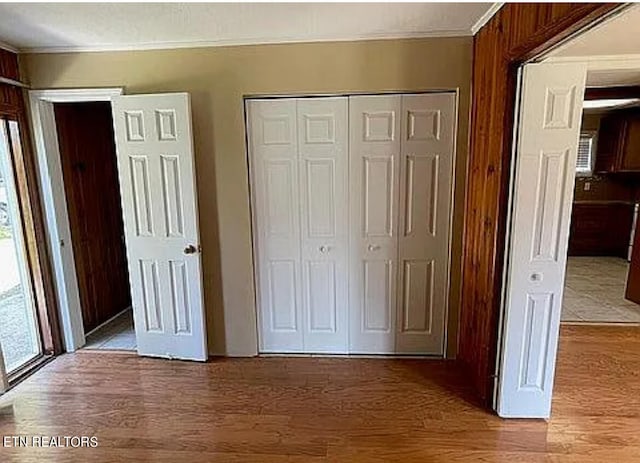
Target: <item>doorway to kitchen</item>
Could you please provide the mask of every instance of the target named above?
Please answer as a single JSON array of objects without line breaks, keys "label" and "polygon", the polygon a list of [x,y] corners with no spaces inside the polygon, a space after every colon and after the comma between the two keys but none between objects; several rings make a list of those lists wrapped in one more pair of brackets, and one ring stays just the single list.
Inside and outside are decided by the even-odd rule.
[{"label": "doorway to kitchen", "polygon": [[623,86],[607,91],[607,98],[602,98],[602,90],[586,89],[576,168],[576,173],[561,321],[572,324],[593,323],[640,323],[640,258],[637,252],[640,246],[635,246],[638,208],[640,197],[640,163],[638,159],[640,148],[640,90]]},{"label": "doorway to kitchen", "polygon": [[[627,41],[640,15],[640,10],[635,6],[566,43],[535,63],[526,63],[520,68],[516,130],[510,197],[511,201],[504,281],[503,317],[495,402],[498,415],[505,417],[550,417],[558,341],[565,332],[583,337],[580,349],[595,352],[608,340],[636,336],[640,327],[635,303],[640,260],[634,223],[636,196],[636,177],[640,172],[640,119],[638,111],[640,80],[640,43]],[[590,365],[588,374],[597,379],[599,387],[587,392],[595,402],[602,399],[604,390],[610,392],[611,403],[627,402],[618,392],[621,380],[628,384],[635,384],[635,370],[630,363],[638,352],[620,352],[619,364],[614,378],[596,362]],[[582,324],[628,324],[633,326],[560,326],[571,318]],[[598,122],[594,125],[588,118],[598,113]]]}]

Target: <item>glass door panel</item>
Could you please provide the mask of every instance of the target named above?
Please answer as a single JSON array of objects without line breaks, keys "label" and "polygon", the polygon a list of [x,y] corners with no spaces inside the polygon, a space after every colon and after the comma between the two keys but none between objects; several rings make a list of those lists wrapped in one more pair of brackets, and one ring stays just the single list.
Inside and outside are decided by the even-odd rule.
[{"label": "glass door panel", "polygon": [[[22,221],[12,160],[11,141],[15,143],[20,141],[10,139],[9,127],[17,122],[0,119],[0,342],[7,372],[9,375],[42,353],[38,324],[36,319],[34,298],[22,226]],[[16,129],[10,132],[18,133]]]}]

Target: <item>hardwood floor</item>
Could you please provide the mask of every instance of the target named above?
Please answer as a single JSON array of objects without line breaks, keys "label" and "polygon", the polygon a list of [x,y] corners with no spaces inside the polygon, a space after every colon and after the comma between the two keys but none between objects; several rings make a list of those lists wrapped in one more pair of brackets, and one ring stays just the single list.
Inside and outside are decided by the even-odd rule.
[{"label": "hardwood floor", "polygon": [[144,461],[177,462],[346,462],[350,461],[449,462],[640,462],[640,327],[609,327],[567,326],[562,329],[553,416],[549,423],[537,420],[505,421],[481,409],[470,395],[471,389],[454,363],[438,361],[372,359],[287,358],[219,359],[203,364],[140,358],[133,355],[87,352],[60,357],[0,399],[0,435],[10,435],[98,436],[98,448],[0,448],[0,462],[133,462]]}]

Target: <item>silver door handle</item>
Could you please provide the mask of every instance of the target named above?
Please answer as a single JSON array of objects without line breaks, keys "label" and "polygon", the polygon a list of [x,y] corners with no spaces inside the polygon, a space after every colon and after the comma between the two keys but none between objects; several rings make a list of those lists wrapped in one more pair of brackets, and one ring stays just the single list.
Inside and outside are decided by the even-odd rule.
[{"label": "silver door handle", "polygon": [[380,249],[380,247],[379,245],[375,245],[371,244],[368,246],[368,250],[371,251],[375,251]]},{"label": "silver door handle", "polygon": [[544,276],[540,273],[532,273],[530,276],[530,281],[535,282],[537,282],[542,281],[543,277]]},{"label": "silver door handle", "polygon": [[319,247],[320,252],[325,253],[329,252],[330,248],[329,246],[323,245]]}]

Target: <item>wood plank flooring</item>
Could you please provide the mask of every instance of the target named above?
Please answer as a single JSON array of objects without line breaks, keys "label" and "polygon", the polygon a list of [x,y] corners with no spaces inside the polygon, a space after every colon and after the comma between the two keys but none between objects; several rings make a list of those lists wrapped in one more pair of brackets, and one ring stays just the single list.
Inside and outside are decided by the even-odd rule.
[{"label": "wood plank flooring", "polygon": [[23,435],[98,436],[98,448],[3,448],[0,441],[0,462],[221,462],[498,462],[640,462],[640,327],[609,327],[567,326],[562,329],[553,416],[550,422],[535,420],[505,421],[482,409],[471,396],[471,389],[453,362],[416,360],[297,358],[216,359],[206,364],[139,358],[134,355],[84,352],[60,357],[0,399],[0,435]]}]

